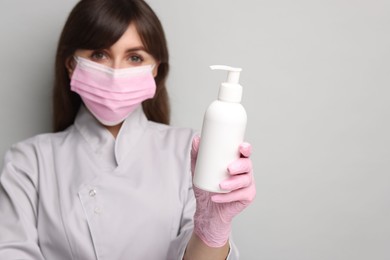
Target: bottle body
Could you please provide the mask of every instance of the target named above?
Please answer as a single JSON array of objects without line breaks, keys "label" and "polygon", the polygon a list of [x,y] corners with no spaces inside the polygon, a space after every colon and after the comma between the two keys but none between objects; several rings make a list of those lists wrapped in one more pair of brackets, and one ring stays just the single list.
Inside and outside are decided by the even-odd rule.
[{"label": "bottle body", "polygon": [[232,102],[226,102],[219,100],[215,100],[207,109],[204,117],[198,153],[193,182],[195,186],[203,190],[219,193],[225,193],[230,191],[220,189],[219,184],[224,180],[230,177],[227,169],[228,165],[240,157],[239,146],[244,140],[247,119],[247,115],[245,109],[240,103]]}]

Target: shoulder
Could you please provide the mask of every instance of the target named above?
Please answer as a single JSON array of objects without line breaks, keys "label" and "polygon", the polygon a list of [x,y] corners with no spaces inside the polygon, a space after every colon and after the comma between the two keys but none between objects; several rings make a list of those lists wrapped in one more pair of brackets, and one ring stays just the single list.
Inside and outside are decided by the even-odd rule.
[{"label": "shoulder", "polygon": [[146,131],[143,135],[145,144],[148,144],[148,149],[155,154],[159,154],[163,158],[167,158],[167,162],[168,161],[174,162],[185,166],[189,165],[190,159],[190,154],[192,143],[193,138],[197,133],[196,131],[190,128],[182,127],[171,126],[157,123],[153,122],[148,122],[148,126]]},{"label": "shoulder", "polygon": [[148,131],[154,138],[158,138],[162,139],[166,142],[173,142],[178,144],[180,143],[184,145],[187,145],[191,143],[193,138],[197,133],[194,129],[183,127],[179,127],[167,125],[149,121],[148,124],[148,128],[147,126]]},{"label": "shoulder", "polygon": [[154,131],[160,132],[162,133],[166,132],[165,133],[193,133],[196,131],[192,129],[187,127],[180,127],[168,125],[151,121],[148,121],[148,128]]},{"label": "shoulder", "polygon": [[37,135],[21,141],[14,144],[9,148],[5,155],[4,162],[4,166],[8,163],[12,162],[15,166],[23,168],[37,168],[39,164],[39,160],[44,157],[51,156],[53,148],[53,146],[59,146],[66,139],[69,134],[74,129],[70,128],[62,132],[54,133],[46,133]]},{"label": "shoulder", "polygon": [[53,147],[52,143],[56,140],[63,139],[67,132],[62,132],[60,133],[50,133],[37,135],[16,143],[11,146],[6,153],[3,161],[3,165],[1,173],[1,182],[8,180],[14,180],[10,183],[30,183],[37,189],[41,171],[45,168],[47,161],[53,161],[52,156]]}]

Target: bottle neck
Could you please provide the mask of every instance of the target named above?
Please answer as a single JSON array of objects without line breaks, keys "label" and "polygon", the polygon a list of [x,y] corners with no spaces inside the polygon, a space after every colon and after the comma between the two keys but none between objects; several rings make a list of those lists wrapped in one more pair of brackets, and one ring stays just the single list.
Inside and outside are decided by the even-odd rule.
[{"label": "bottle neck", "polygon": [[219,92],[218,99],[222,101],[228,102],[239,103],[241,102],[242,94],[242,86],[238,84],[226,83],[222,83]]}]

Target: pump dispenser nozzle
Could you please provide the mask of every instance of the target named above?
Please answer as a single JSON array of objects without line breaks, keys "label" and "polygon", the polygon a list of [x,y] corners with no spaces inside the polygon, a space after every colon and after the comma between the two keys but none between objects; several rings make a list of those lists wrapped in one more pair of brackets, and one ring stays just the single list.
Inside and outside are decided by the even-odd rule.
[{"label": "pump dispenser nozzle", "polygon": [[223,65],[213,65],[209,67],[213,70],[223,70],[228,71],[228,74],[227,81],[222,83],[220,88],[219,95],[219,100],[221,100],[229,102],[238,102],[238,104],[241,100],[242,94],[242,87],[239,83],[240,71],[241,73],[242,69]]},{"label": "pump dispenser nozzle", "polygon": [[236,68],[228,66],[222,65],[213,65],[209,67],[213,70],[223,70],[228,71],[228,75],[227,82],[230,83],[234,83],[238,84],[239,82],[240,72],[243,70],[240,68]]}]

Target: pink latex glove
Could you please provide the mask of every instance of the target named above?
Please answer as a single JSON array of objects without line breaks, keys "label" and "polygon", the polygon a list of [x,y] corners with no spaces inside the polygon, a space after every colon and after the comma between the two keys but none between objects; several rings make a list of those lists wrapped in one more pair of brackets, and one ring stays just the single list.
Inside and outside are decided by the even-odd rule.
[{"label": "pink latex glove", "polygon": [[[239,150],[241,154],[241,158],[231,163],[227,168],[231,176],[220,184],[220,188],[232,191],[228,193],[215,193],[204,191],[194,186],[193,187],[197,203],[196,210],[194,217],[194,231],[201,240],[210,247],[221,247],[225,245],[230,235],[232,219],[249,205],[254,200],[256,193],[255,183],[253,178],[252,163],[249,157],[251,153],[251,145],[247,143],[241,143]],[[193,140],[191,154],[191,169],[193,175],[199,146],[200,137],[196,136]]]}]

